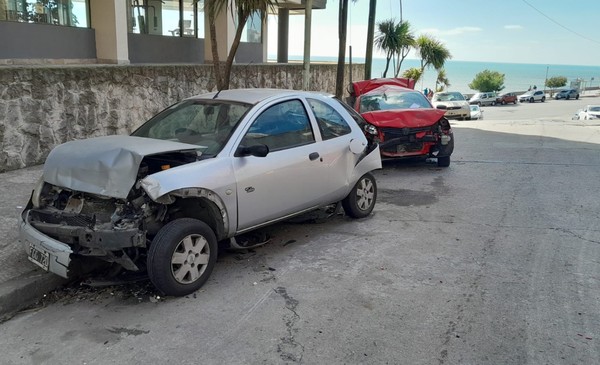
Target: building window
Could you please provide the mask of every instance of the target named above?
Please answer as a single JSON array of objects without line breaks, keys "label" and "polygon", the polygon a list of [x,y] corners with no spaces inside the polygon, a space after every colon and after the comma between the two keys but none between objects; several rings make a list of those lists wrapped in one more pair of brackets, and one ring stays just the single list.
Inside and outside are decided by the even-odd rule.
[{"label": "building window", "polygon": [[[203,1],[198,2],[191,0],[128,0],[128,6],[130,9],[129,24],[129,32],[131,33],[181,37],[196,37],[204,34],[203,29],[204,24],[203,19]],[[201,23],[197,20],[202,19]]]},{"label": "building window", "polygon": [[245,27],[242,33],[242,41],[253,43],[262,43],[262,24],[261,15],[260,11],[255,11],[248,19],[246,23]]},{"label": "building window", "polygon": [[55,25],[78,27],[88,27],[88,8],[89,10],[88,0],[0,0],[0,20],[34,23],[50,24]]}]

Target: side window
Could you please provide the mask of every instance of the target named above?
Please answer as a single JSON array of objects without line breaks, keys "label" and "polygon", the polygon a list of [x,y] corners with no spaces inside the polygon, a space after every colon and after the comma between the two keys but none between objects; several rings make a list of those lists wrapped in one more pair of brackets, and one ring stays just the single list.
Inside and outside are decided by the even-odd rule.
[{"label": "side window", "polygon": [[331,106],[321,101],[314,99],[307,99],[310,106],[316,118],[323,140],[327,140],[333,138],[348,134],[352,131],[344,118]]},{"label": "side window", "polygon": [[307,113],[302,103],[298,100],[290,100],[272,106],[259,115],[255,120],[247,133],[242,140],[241,144],[245,146],[250,146],[260,144],[264,144],[268,146],[270,151],[276,151],[306,144],[314,142],[314,136]]}]

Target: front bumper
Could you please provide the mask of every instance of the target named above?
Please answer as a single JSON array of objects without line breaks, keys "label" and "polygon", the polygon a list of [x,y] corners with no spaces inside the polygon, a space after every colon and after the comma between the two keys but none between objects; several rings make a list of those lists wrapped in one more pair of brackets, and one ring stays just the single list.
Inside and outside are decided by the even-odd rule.
[{"label": "front bumper", "polygon": [[[73,252],[69,246],[59,241],[47,236],[36,229],[29,223],[29,209],[23,212],[19,225],[21,242],[30,260],[46,270],[65,278],[69,278],[69,268],[71,261],[71,255]],[[32,260],[31,255],[34,250],[48,255],[48,268],[44,267],[34,260]]]}]

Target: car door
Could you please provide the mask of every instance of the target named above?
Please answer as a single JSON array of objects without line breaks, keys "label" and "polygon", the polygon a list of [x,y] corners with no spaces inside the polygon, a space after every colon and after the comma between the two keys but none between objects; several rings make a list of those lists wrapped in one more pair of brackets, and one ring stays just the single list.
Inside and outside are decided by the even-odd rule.
[{"label": "car door", "polygon": [[316,140],[312,125],[303,103],[300,99],[291,99],[269,106],[256,117],[240,142],[240,146],[265,145],[269,146],[269,152],[265,157],[251,156],[238,156],[233,160],[237,183],[238,211],[238,232],[249,229],[253,227],[312,207],[318,204],[325,194],[324,183],[328,178],[328,174],[323,171],[323,162],[318,150],[319,144]]}]

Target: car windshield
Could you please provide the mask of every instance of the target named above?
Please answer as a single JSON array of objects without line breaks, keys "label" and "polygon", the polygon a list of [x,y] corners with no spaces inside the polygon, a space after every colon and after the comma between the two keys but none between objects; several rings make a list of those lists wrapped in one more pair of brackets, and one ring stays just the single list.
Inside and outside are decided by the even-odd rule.
[{"label": "car windshield", "polygon": [[593,107],[589,107],[588,111],[595,112],[600,112],[600,106],[591,106]]},{"label": "car windshield", "polygon": [[382,110],[416,109],[423,108],[432,108],[429,102],[424,95],[418,92],[385,92],[380,94],[368,94],[362,97],[360,101],[360,113],[371,111]]},{"label": "car windshield", "polygon": [[457,92],[446,92],[442,93],[436,93],[433,98],[434,101],[460,101],[465,100],[462,94]]},{"label": "car windshield", "polygon": [[198,145],[203,155],[216,155],[223,147],[239,122],[251,107],[252,105],[219,100],[187,100],[169,107],[148,121],[131,134],[135,136],[174,141]]}]

